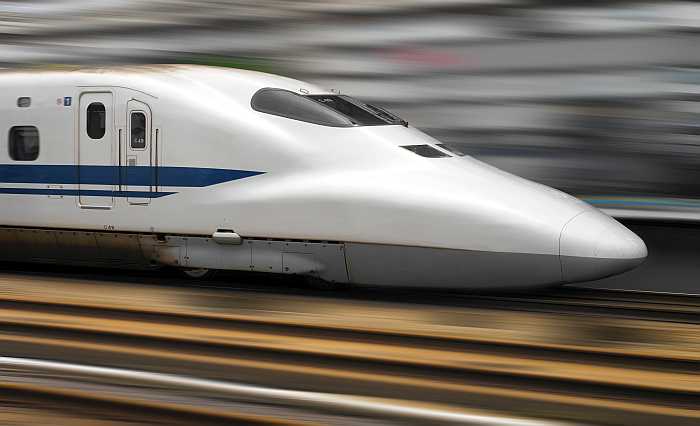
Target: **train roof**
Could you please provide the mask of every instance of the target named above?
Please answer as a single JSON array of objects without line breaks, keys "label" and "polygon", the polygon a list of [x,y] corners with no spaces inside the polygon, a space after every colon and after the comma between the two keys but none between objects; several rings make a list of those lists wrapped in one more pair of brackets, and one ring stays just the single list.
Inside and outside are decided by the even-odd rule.
[{"label": "train roof", "polygon": [[269,87],[280,88],[298,92],[302,90],[312,93],[329,93],[328,91],[309,83],[282,76],[253,71],[221,67],[198,65],[159,64],[155,65],[135,65],[100,67],[60,67],[50,68],[8,69],[0,70],[0,86],[29,87],[66,85],[92,87],[125,87],[145,92],[159,98],[160,91],[176,87],[180,92],[190,86],[195,90],[204,86],[229,92],[234,90],[240,94],[250,96],[259,89]]}]

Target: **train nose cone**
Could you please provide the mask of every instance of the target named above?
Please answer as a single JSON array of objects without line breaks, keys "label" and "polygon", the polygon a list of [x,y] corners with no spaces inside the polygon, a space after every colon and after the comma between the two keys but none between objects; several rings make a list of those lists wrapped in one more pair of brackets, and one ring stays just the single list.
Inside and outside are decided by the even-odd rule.
[{"label": "train nose cone", "polygon": [[634,268],[643,262],[647,255],[647,249],[645,243],[638,236],[615,220],[600,212],[594,211],[587,211],[575,217],[566,224],[562,230],[560,238],[560,258],[564,282],[574,282],[598,279],[621,273]]}]

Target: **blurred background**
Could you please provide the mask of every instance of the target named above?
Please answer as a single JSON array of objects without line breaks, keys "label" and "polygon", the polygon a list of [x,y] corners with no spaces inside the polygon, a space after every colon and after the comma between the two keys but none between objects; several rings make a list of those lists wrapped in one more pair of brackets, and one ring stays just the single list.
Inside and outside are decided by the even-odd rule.
[{"label": "blurred background", "polygon": [[[295,77],[383,106],[434,137],[495,166],[579,196],[619,218],[646,241],[650,255],[645,264],[628,274],[542,293],[502,295],[359,289],[322,293],[282,279],[223,274],[217,279],[188,281],[167,274],[75,268],[0,264],[0,425],[274,424],[405,425],[459,424],[545,426],[580,424],[653,426],[700,424],[700,252],[700,172],[700,2],[483,0],[26,0],[0,1],[0,68],[146,63],[190,63],[250,69]],[[313,393],[280,397],[279,388]],[[191,377],[223,382],[193,383]]]},{"label": "blurred background", "polygon": [[694,2],[469,0],[358,0],[328,1],[232,0],[170,1],[104,0],[26,0],[0,2],[0,63],[7,67],[70,64],[149,63],[197,63],[253,69],[297,77],[389,108],[422,130],[500,168],[570,192],[620,216],[700,219],[700,120],[700,32],[700,4]]}]

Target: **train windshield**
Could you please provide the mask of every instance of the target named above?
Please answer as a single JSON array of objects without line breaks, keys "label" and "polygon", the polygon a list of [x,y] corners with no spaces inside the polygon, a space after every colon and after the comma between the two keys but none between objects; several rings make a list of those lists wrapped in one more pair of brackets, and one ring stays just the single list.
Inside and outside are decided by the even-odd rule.
[{"label": "train windshield", "polygon": [[363,126],[390,125],[408,125],[405,121],[393,114],[380,107],[364,103],[355,99],[342,95],[307,95],[306,97],[314,100],[340,113],[350,119],[354,125]]},{"label": "train windshield", "polygon": [[290,91],[279,89],[266,88],[258,91],[253,97],[251,101],[251,105],[254,110],[261,112],[295,120],[321,125],[333,127],[352,127],[354,124],[350,119],[334,110],[327,108],[320,104]]},{"label": "train windshield", "polygon": [[251,100],[251,107],[256,111],[320,125],[334,127],[344,127],[390,125],[402,125],[407,126],[407,122],[379,107],[363,103],[347,96],[337,95],[308,95],[304,96],[284,89],[264,88],[255,93]]}]

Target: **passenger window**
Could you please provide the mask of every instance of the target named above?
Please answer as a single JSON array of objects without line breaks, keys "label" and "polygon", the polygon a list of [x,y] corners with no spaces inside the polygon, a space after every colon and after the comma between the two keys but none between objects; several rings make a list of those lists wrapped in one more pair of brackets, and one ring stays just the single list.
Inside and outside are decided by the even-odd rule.
[{"label": "passenger window", "polygon": [[87,108],[87,134],[92,139],[101,139],[104,137],[106,128],[105,126],[106,120],[106,114],[104,104],[97,102],[93,102]]},{"label": "passenger window", "polygon": [[146,148],[146,117],[144,113],[140,112],[135,112],[131,114],[131,149],[142,149]]},{"label": "passenger window", "polygon": [[37,128],[33,126],[15,126],[10,129],[9,138],[9,154],[12,159],[16,161],[33,161],[37,159],[39,154],[39,134]]}]

